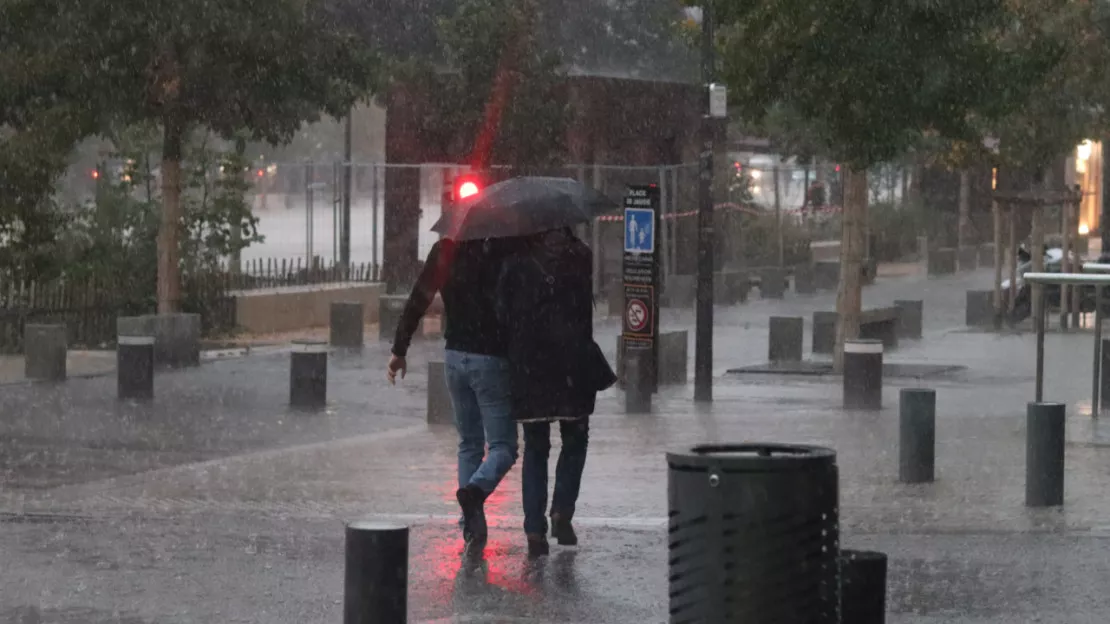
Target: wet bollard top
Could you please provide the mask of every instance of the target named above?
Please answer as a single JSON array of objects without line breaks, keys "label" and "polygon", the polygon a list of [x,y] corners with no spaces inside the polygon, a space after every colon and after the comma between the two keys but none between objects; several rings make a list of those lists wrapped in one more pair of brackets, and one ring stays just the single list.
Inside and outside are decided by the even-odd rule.
[{"label": "wet bollard top", "polygon": [[845,409],[856,409],[879,410],[882,406],[883,358],[883,343],[878,340],[850,340],[845,343],[843,355],[843,404]]},{"label": "wet bollard top", "polygon": [[407,620],[407,605],[409,530],[406,526],[389,523],[366,521],[357,521],[346,526],[344,606],[343,624],[405,624]]},{"label": "wet bollard top", "polygon": [[671,624],[722,624],[736,622],[804,622],[808,624],[838,624],[839,593],[838,570],[838,472],[835,452],[828,448],[774,444],[738,444],[695,447],[688,452],[668,453],[669,559],[669,611]]},{"label": "wet bollard top", "polygon": [[119,399],[153,399],[154,389],[153,385],[154,375],[154,352],[155,338],[151,336],[119,336],[117,343],[117,391]]},{"label": "wet bollard top", "polygon": [[291,355],[290,376],[290,405],[297,407],[321,407],[327,404],[328,348],[326,343],[315,341],[295,341]]}]

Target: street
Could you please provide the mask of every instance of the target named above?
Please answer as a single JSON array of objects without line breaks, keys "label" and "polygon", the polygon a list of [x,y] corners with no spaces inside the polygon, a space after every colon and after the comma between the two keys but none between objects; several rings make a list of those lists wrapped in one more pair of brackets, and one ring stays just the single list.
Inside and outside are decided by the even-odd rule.
[{"label": "street", "polygon": [[[887,379],[881,413],[843,410],[838,377],[728,374],[732,368],[766,361],[768,317],[775,315],[805,316],[807,349],[812,311],[833,309],[835,294],[761,301],[717,311],[715,403],[695,407],[692,383],[663,389],[650,416],[625,416],[619,389],[601,395],[591,426],[590,452],[576,519],[582,545],[529,562],[521,527],[519,465],[487,504],[493,531],[484,562],[468,563],[459,556],[453,428],[424,425],[426,362],[440,353],[437,342],[414,345],[408,377],[394,389],[385,380],[386,344],[370,343],[360,355],[332,354],[328,407],[320,413],[288,408],[288,349],[272,348],[158,376],[152,404],[119,403],[112,376],[73,379],[59,385],[0,385],[0,623],[341,622],[343,592],[343,522],[370,517],[412,525],[409,596],[411,622],[645,623],[667,619],[666,452],[704,442],[770,441],[827,445],[839,453],[841,547],[880,550],[889,554],[888,621],[898,624],[1052,622],[1104,622],[1110,576],[1103,553],[1110,544],[1110,507],[1103,482],[1110,469],[1110,427],[1090,415],[1090,333],[1048,334],[1046,398],[1068,403],[1065,506],[1057,510],[1024,508],[1025,405],[1033,395],[1033,335],[993,334],[963,329],[963,291],[989,284],[989,271],[941,279],[886,278],[865,290],[864,307],[913,298],[925,300],[925,338],[901,343],[888,362],[960,364],[967,369],[937,377]],[[898,389],[923,386],[937,389],[937,482],[911,486],[897,483]],[[597,324],[598,342],[613,360],[616,318]],[[692,329],[693,312],[666,310],[662,329]]]}]

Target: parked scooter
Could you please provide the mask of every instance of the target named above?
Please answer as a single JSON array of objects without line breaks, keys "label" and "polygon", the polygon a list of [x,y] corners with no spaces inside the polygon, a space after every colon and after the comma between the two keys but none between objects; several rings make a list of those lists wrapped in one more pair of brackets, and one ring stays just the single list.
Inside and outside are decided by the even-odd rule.
[{"label": "parked scooter", "polygon": [[[1028,318],[1032,312],[1032,302],[1031,285],[1025,282],[1022,275],[1033,270],[1031,253],[1023,243],[1017,250],[1018,262],[1016,283],[1017,293],[1012,310],[1007,314],[1007,319],[1010,324],[1016,324]],[[1062,270],[1064,254],[1062,248],[1044,246],[1044,272],[1058,273]],[[1080,291],[1080,311],[1086,313],[1095,311],[1095,293],[1093,287],[1082,287]],[[1044,285],[1044,293],[1047,306],[1060,308],[1061,289],[1059,285]],[[1010,291],[1010,279],[1002,281],[1003,300],[1004,306],[1008,308],[1008,298]],[[1081,260],[1073,253],[1072,260],[1073,266],[1080,266]]]}]

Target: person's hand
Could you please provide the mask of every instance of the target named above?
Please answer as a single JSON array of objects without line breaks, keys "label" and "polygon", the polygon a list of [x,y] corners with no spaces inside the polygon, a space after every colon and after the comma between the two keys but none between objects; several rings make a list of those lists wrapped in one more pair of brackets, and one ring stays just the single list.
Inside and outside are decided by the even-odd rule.
[{"label": "person's hand", "polygon": [[391,356],[387,369],[387,376],[391,384],[395,385],[397,373],[400,373],[401,378],[404,379],[406,374],[407,366],[405,357],[394,355]]}]

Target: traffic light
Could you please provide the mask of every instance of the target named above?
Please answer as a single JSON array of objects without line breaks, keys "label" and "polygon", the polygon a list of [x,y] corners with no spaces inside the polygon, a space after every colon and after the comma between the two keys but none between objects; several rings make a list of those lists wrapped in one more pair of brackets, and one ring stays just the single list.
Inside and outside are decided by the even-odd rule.
[{"label": "traffic light", "polygon": [[484,181],[480,175],[476,174],[464,174],[455,179],[453,186],[452,199],[456,202],[462,201],[475,196],[479,194],[485,186]]}]

